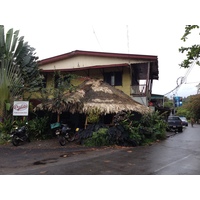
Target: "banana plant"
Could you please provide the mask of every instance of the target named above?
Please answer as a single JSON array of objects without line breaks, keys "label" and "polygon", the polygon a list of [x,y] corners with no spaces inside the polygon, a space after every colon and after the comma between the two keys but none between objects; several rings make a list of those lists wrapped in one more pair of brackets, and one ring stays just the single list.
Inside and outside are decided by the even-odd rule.
[{"label": "banana plant", "polygon": [[21,99],[26,91],[29,91],[29,94],[39,89],[42,83],[42,77],[39,72],[37,61],[38,57],[35,56],[35,49],[30,46],[27,42],[24,42],[24,37],[19,37],[19,32],[18,30],[14,32],[13,29],[9,29],[5,36],[4,30],[4,26],[0,24],[0,95],[0,117],[3,117],[5,108],[5,102],[11,102],[15,99]]}]

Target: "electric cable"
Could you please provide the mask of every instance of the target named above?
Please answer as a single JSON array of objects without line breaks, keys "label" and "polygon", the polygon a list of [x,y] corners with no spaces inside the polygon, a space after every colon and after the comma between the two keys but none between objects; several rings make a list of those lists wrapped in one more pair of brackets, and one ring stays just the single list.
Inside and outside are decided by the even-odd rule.
[{"label": "electric cable", "polygon": [[[185,75],[186,76],[180,77],[178,78],[176,82],[177,84],[177,86],[169,92],[163,95],[165,96],[175,91],[176,89],[176,94],[178,90],[183,83],[185,83],[187,78],[189,74],[193,68],[196,62],[193,62],[192,64],[188,69]],[[178,80],[181,79],[180,83],[178,83]]]}]

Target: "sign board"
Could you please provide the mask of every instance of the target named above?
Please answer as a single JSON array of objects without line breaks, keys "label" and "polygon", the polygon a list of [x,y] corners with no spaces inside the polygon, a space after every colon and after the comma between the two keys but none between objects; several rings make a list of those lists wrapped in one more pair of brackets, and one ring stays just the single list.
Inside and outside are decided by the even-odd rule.
[{"label": "sign board", "polygon": [[174,105],[175,107],[179,107],[182,106],[182,97],[177,96],[175,97],[174,98]]},{"label": "sign board", "polygon": [[13,116],[28,116],[29,106],[29,101],[14,101],[13,110]]}]

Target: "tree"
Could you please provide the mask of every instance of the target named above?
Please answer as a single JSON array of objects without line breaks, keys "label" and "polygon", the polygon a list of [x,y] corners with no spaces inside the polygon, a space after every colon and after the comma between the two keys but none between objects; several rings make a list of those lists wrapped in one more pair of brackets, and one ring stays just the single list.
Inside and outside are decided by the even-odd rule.
[{"label": "tree", "polygon": [[[193,63],[198,65],[200,66],[199,58],[200,56],[200,45],[196,44],[193,45],[189,47],[183,47],[179,48],[179,52],[184,53],[186,53],[186,59],[179,65],[184,68],[189,68]],[[198,119],[200,118],[200,99],[200,95],[193,95],[189,97],[184,108],[188,111],[187,114],[188,117],[192,117]],[[195,29],[199,29],[199,26],[197,25],[186,25],[185,28],[185,32],[181,39],[181,41],[182,39],[185,43],[188,38],[188,37],[192,32]]]},{"label": "tree", "polygon": [[70,100],[67,96],[66,98],[66,94],[69,94],[77,88],[71,83],[72,79],[78,78],[76,77],[78,76],[71,74],[61,74],[61,72],[59,71],[55,71],[54,73],[54,77],[50,86],[46,88],[42,88],[40,91],[41,99],[42,103],[38,105],[37,106],[34,110],[47,110],[57,114],[57,122],[60,122],[60,114],[68,110],[70,102]]},{"label": "tree", "polygon": [[[183,47],[179,48],[179,52],[184,53],[186,53],[186,59],[179,65],[184,68],[189,68],[190,66],[193,62],[198,65],[200,65],[200,63],[198,59],[200,56],[200,45],[195,44],[190,47]],[[195,29],[199,29],[199,26],[197,25],[186,25],[185,28],[185,32],[181,39],[181,41],[182,39],[185,43],[186,41],[187,40],[189,35],[190,35],[192,30]]]},{"label": "tree", "polygon": [[171,108],[173,108],[173,100],[168,98],[169,97],[165,97],[164,100],[164,107]]},{"label": "tree", "polygon": [[189,96],[187,101],[185,107],[189,112],[189,116],[187,117],[192,117],[196,119],[200,119],[200,94],[196,95],[193,95]]},{"label": "tree", "polygon": [[8,30],[5,36],[4,31],[4,26],[0,24],[0,95],[0,117],[3,117],[5,112],[5,102],[13,102],[14,99],[22,99],[25,92],[28,91],[30,95],[41,87],[42,81],[42,77],[39,72],[37,61],[38,57],[35,56],[35,49],[28,45],[28,43],[24,41],[24,37],[18,37],[19,33],[18,30],[14,32],[13,29]]}]

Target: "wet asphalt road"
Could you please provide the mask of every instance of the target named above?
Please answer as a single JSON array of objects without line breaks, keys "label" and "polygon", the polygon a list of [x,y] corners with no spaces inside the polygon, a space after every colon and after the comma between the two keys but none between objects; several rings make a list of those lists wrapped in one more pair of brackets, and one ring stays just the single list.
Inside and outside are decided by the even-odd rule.
[{"label": "wet asphalt road", "polygon": [[70,145],[63,147],[59,146],[56,141],[50,141],[55,143],[53,149],[49,143],[43,148],[42,143],[35,148],[29,149],[27,148],[29,144],[19,147],[13,147],[9,145],[0,149],[0,174],[7,174],[46,175],[200,175],[200,125],[194,125],[193,129],[190,125],[184,129],[182,133],[178,133],[163,141],[157,142],[150,146],[130,147],[89,148],[79,147],[75,145]]}]

